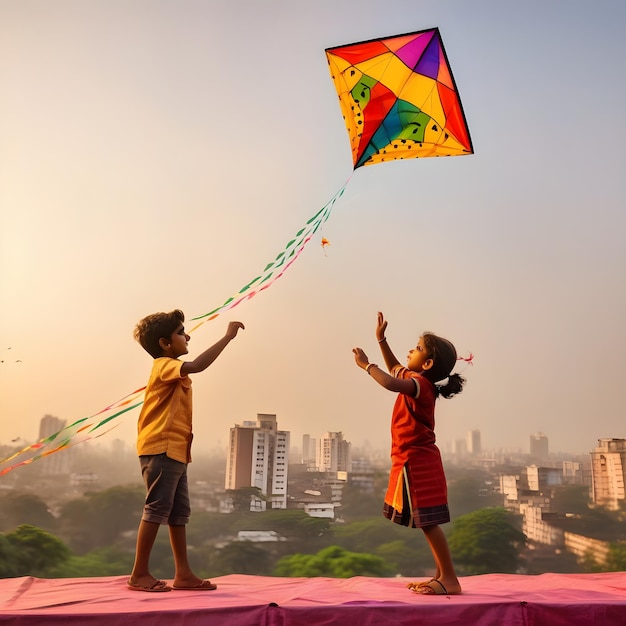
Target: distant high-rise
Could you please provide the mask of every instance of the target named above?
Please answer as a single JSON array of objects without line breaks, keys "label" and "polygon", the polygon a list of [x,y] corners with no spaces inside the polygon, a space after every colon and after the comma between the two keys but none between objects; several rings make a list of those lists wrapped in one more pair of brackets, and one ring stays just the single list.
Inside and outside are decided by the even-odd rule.
[{"label": "distant high-rise", "polygon": [[349,441],[344,440],[342,432],[326,432],[318,441],[317,447],[316,460],[317,471],[333,473],[340,471],[351,472],[351,445]]},{"label": "distant high-rise", "polygon": [[247,421],[230,429],[230,439],[227,460],[225,488],[231,490],[247,487],[258,487],[265,498],[251,501],[251,510],[265,510],[269,504],[270,508],[287,508],[287,481],[290,432],[277,430],[276,414],[258,414],[255,422]]},{"label": "distant high-rise", "polygon": [[464,458],[467,454],[468,449],[467,446],[467,440],[462,439],[458,439],[453,441],[452,448],[452,452],[458,460]]},{"label": "distant high-rise", "polygon": [[46,438],[62,430],[66,425],[66,421],[46,413],[40,420],[39,433],[39,440]]},{"label": "distant high-rise", "polygon": [[[69,459],[67,450],[59,454],[55,454],[44,458],[45,464],[43,465],[46,474],[55,475],[69,474]],[[62,430],[66,425],[66,421],[51,415],[47,414],[40,420],[39,431],[39,440],[44,439]]]},{"label": "distant high-rise", "polygon": [[531,461],[538,465],[546,463],[549,459],[549,449],[547,436],[543,433],[540,432],[535,434],[530,435],[530,453]]},{"label": "distant high-rise", "polygon": [[467,450],[469,454],[473,456],[477,456],[481,454],[481,435],[480,430],[472,430],[467,433]]},{"label": "distant high-rise", "polygon": [[611,510],[619,510],[626,498],[625,490],[626,470],[626,439],[599,439],[597,447],[591,452],[592,470],[592,499],[593,503]]},{"label": "distant high-rise", "polygon": [[316,454],[317,440],[308,434],[303,434],[302,451],[302,463],[308,470],[315,471],[316,467]]}]

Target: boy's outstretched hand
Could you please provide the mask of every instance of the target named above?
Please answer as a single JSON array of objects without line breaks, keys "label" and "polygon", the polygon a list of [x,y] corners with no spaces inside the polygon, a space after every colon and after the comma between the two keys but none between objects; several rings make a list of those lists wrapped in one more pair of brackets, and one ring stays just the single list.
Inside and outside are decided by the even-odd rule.
[{"label": "boy's outstretched hand", "polygon": [[239,330],[245,329],[244,324],[238,321],[231,321],[228,325],[226,333],[226,337],[229,339],[235,338]]}]

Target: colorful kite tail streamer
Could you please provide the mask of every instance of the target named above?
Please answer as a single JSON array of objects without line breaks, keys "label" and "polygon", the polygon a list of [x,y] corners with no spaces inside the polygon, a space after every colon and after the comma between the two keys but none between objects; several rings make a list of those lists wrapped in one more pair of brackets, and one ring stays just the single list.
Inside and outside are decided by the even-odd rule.
[{"label": "colorful kite tail streamer", "polygon": [[[125,413],[143,405],[143,399],[135,402],[145,390],[145,386],[139,388],[90,416],[78,420],[46,438],[21,450],[0,462],[0,466],[16,461],[0,470],[1,476],[18,467],[29,464],[40,459],[83,442],[99,437],[113,429],[116,425],[101,431],[104,426]],[[203,324],[218,317],[222,312],[232,309],[272,286],[292,265],[321,226],[330,217],[334,204],[343,194],[352,174],[339,191],[299,229],[273,261],[267,264],[261,273],[241,288],[220,306],[207,313],[191,318],[194,322],[200,320],[189,332],[193,332]],[[92,421],[96,418],[112,411],[116,411],[97,422]]]},{"label": "colorful kite tail streamer", "polygon": [[190,329],[190,333],[198,329],[203,323],[214,319],[223,312],[234,308],[245,300],[250,299],[273,284],[278,280],[299,256],[313,236],[328,219],[336,202],[343,194],[353,175],[353,173],[328,202],[311,217],[306,222],[287,243],[282,251],[270,262],[266,264],[262,272],[242,287],[234,294],[225,300],[220,306],[205,313],[192,318],[192,321],[200,321]]}]

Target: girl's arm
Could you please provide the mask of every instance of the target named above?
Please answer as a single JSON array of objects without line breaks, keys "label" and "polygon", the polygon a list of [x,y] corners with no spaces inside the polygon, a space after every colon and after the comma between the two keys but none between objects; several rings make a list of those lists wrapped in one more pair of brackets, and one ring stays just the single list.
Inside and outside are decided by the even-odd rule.
[{"label": "girl's arm", "polygon": [[375,364],[369,363],[369,359],[362,349],[357,347],[353,349],[356,364],[363,369],[367,371],[370,376],[380,385],[386,389],[394,392],[409,395],[415,395],[416,390],[415,381],[411,379],[402,379],[396,378],[385,372]]},{"label": "girl's arm", "polygon": [[382,312],[378,312],[376,336],[386,366],[389,372],[392,372],[394,367],[400,364],[389,346],[385,337],[385,332],[388,324],[384,317]]}]

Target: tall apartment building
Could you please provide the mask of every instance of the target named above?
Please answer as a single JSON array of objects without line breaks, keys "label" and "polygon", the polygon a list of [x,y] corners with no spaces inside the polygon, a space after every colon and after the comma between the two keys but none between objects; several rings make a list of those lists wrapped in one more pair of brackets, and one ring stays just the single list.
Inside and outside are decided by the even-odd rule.
[{"label": "tall apartment building", "polygon": [[302,442],[302,464],[310,471],[316,471],[316,456],[317,440],[308,434],[304,434]]},{"label": "tall apartment building", "polygon": [[317,440],[316,465],[319,472],[335,473],[339,471],[347,472],[351,472],[351,442],[344,440],[342,432],[327,432]]},{"label": "tall apartment building", "polygon": [[46,413],[41,419],[39,427],[39,440],[46,438],[60,431],[66,426],[66,421]]},{"label": "tall apartment building", "polygon": [[467,439],[457,439],[452,442],[452,453],[458,461],[459,460],[464,459],[468,453]]},{"label": "tall apartment building", "polygon": [[480,430],[472,430],[467,433],[467,450],[469,454],[473,456],[477,456],[481,454],[481,435]]},{"label": "tall apartment building", "polygon": [[549,448],[547,436],[543,433],[540,432],[535,434],[530,435],[530,455],[531,461],[538,465],[542,465],[548,462],[549,458]]},{"label": "tall apartment building", "polygon": [[[69,458],[67,450],[60,454],[56,454],[43,458],[44,463],[45,473],[49,475],[58,475],[69,474]],[[48,437],[62,430],[66,425],[66,420],[47,414],[40,420],[39,431],[39,441]]]},{"label": "tall apartment building", "polygon": [[278,430],[276,414],[257,414],[257,421],[246,421],[230,429],[230,436],[226,470],[225,489],[232,490],[247,487],[258,487],[265,499],[253,499],[250,510],[264,510],[268,507],[273,508],[287,508],[287,485],[290,432]]},{"label": "tall apartment building", "polygon": [[625,499],[626,439],[599,439],[597,447],[591,452],[592,470],[592,499],[594,503],[610,510],[618,510]]}]

